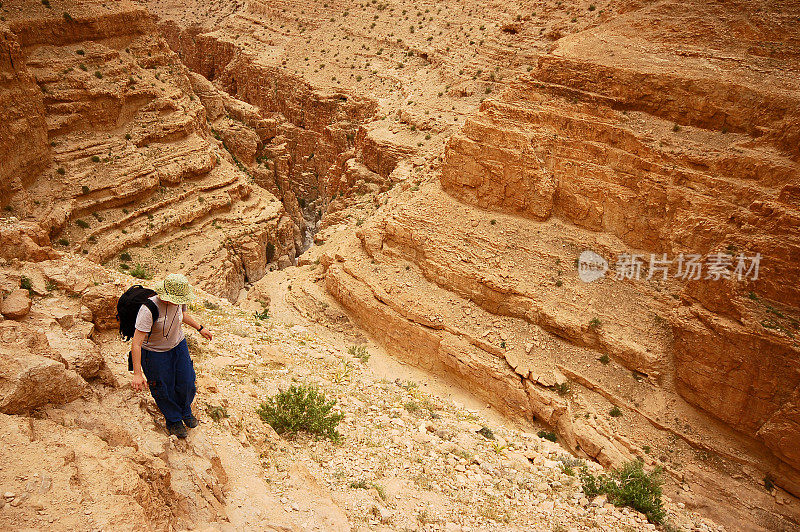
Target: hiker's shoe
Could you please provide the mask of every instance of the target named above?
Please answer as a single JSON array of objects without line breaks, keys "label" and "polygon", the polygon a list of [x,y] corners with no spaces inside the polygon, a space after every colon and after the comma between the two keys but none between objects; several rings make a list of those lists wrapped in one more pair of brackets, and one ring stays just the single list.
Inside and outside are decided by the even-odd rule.
[{"label": "hiker's shoe", "polygon": [[199,422],[197,418],[193,415],[191,415],[183,420],[184,425],[188,428],[194,428],[198,426]]},{"label": "hiker's shoe", "polygon": [[179,438],[183,439],[187,437],[188,433],[184,424],[180,421],[174,423],[167,423],[167,429],[170,435],[174,435]]}]

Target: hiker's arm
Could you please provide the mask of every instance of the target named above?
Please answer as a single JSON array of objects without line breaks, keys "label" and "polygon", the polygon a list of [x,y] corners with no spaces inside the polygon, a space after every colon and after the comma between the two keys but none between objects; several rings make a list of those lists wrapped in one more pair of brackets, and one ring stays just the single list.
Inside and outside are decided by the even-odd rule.
[{"label": "hiker's arm", "polygon": [[183,312],[183,322],[199,331],[202,336],[209,340],[213,339],[210,331],[203,325],[193,316],[187,312]]},{"label": "hiker's arm", "polygon": [[144,332],[137,329],[134,334],[132,342],[131,355],[132,356],[133,372],[132,386],[136,391],[148,388],[147,387],[147,383],[143,373],[141,358],[142,345],[147,334]]}]

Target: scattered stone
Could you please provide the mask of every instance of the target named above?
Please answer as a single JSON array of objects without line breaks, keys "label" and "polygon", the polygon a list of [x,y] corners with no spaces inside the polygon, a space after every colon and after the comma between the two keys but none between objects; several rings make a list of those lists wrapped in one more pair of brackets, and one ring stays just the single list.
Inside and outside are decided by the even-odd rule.
[{"label": "scattered stone", "polygon": [[0,313],[6,318],[15,320],[24,317],[30,311],[32,303],[27,290],[23,289],[17,289],[5,296],[0,304]]}]

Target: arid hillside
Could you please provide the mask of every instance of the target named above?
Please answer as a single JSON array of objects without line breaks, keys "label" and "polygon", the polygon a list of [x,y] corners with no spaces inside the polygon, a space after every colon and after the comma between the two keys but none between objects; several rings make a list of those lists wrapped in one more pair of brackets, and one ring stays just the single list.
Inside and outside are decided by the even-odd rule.
[{"label": "arid hillside", "polygon": [[[13,492],[0,512],[2,526],[67,529],[256,529],[266,519],[275,530],[579,530],[648,528],[641,515],[581,497],[580,482],[565,471],[581,459],[598,471],[640,459],[648,470],[663,469],[670,527],[683,530],[793,530],[800,525],[800,83],[800,3],[788,1],[473,2],[190,1],[3,0],[0,7],[0,305],[2,441],[27,453],[21,463],[0,470],[0,490]],[[186,446],[161,437],[151,398],[132,392],[122,361],[127,348],[114,338],[113,304],[124,286],[157,278],[182,271],[203,291],[196,310],[222,330],[221,338],[206,346],[196,343],[203,408],[229,408],[232,419],[204,422]],[[339,400],[347,425],[343,447],[284,440],[255,417],[254,406],[289,383],[311,379]],[[35,454],[57,447],[61,454],[34,472]],[[491,423],[501,443],[474,434]],[[365,345],[376,356],[359,361],[354,345]],[[587,279],[589,256],[603,271]]]}]

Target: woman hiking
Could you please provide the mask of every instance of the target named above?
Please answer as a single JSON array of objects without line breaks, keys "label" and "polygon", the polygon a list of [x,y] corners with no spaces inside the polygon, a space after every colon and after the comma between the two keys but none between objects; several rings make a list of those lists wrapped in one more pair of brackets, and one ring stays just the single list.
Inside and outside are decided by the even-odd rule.
[{"label": "woman hiking", "polygon": [[196,392],[194,367],[188,351],[187,343],[182,328],[183,323],[195,328],[205,339],[212,340],[212,333],[187,312],[186,304],[192,299],[192,288],[184,274],[170,274],[154,288],[157,294],[149,298],[158,307],[158,317],[154,324],[152,312],[144,304],[140,307],[136,319],[131,352],[133,367],[132,388],[137,391],[149,388],[158,407],[164,416],[168,433],[182,439],[187,437],[187,428],[195,428],[199,422],[190,409]]}]

